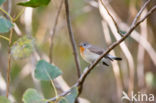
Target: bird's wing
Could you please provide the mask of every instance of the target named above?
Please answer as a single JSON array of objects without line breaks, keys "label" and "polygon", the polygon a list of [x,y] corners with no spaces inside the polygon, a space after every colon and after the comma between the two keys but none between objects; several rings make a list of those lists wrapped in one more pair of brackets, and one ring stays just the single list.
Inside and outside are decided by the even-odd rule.
[{"label": "bird's wing", "polygon": [[104,51],[104,50],[100,48],[95,46],[92,46],[88,48],[90,51],[99,55],[101,55]]},{"label": "bird's wing", "polygon": [[[99,55],[101,55],[104,51],[104,49],[94,46],[90,46],[92,47],[88,48],[90,51]],[[112,62],[113,60],[109,55],[108,53],[105,57],[111,60]]]}]

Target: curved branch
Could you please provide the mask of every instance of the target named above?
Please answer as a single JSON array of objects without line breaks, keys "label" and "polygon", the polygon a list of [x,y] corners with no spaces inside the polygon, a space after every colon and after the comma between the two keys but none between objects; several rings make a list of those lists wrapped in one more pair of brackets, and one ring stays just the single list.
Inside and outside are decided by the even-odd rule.
[{"label": "curved branch", "polygon": [[10,78],[11,64],[11,47],[12,39],[13,31],[13,27],[10,31],[9,40],[8,53],[8,63],[7,76],[7,85],[6,96],[8,99],[9,94],[10,84]]},{"label": "curved branch", "polygon": [[72,31],[71,23],[69,13],[69,9],[68,0],[65,0],[65,4],[66,16],[67,25],[70,38],[73,50],[74,56],[75,61],[77,70],[78,77],[82,76],[81,75],[81,72],[79,59],[77,51],[76,44],[74,39],[74,35]]},{"label": "curved branch", "polygon": [[134,25],[138,19],[145,8],[150,2],[152,0],[147,0],[144,4],[140,10],[137,14],[132,23],[132,25]]}]

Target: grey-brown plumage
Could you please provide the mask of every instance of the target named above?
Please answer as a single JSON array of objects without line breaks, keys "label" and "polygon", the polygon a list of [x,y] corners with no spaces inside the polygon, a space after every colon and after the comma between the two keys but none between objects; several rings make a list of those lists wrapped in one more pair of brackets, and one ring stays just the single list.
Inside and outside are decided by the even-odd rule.
[{"label": "grey-brown plumage", "polygon": [[[81,47],[85,48],[83,59],[85,55],[86,58],[84,59],[88,61],[94,60],[92,58],[88,57],[88,55],[93,57],[97,57],[96,58],[101,55],[102,55],[105,50],[96,46],[94,46],[86,42],[82,42],[81,44],[80,42],[80,47]],[[122,58],[113,56],[109,54],[107,54],[104,58],[106,59],[104,60],[103,58],[102,62],[104,65],[109,66],[106,62],[105,60],[107,59],[112,61],[115,60],[122,60]]]},{"label": "grey-brown plumage", "polygon": [[[92,46],[88,48],[90,51],[99,55],[103,55],[102,54],[104,51],[104,49],[94,46]],[[112,56],[109,54],[108,53],[105,57],[111,60],[111,61],[116,60],[122,60],[122,58],[118,57]]]},{"label": "grey-brown plumage", "polygon": [[101,55],[104,51],[104,50],[100,48],[95,46],[92,46],[88,48],[90,51],[99,55]]}]

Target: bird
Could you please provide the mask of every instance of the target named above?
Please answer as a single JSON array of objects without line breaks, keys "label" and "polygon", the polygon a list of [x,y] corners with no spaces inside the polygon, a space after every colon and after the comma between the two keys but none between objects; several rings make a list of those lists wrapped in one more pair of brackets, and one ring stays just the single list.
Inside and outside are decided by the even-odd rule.
[{"label": "bird", "polygon": [[[80,54],[83,59],[88,63],[91,64],[100,57],[100,55],[104,53],[106,51],[104,49],[90,44],[87,42],[82,42],[79,44],[80,50]],[[115,60],[120,61],[123,59],[119,57],[118,57],[108,54],[104,57],[103,57],[101,61],[103,65],[108,66],[109,66],[110,61],[111,61]]]}]

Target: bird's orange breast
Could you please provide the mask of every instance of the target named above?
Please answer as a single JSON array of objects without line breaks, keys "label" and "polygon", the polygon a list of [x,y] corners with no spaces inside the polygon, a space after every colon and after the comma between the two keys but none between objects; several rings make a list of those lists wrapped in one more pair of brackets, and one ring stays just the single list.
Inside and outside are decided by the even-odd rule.
[{"label": "bird's orange breast", "polygon": [[81,46],[80,45],[80,50],[81,56],[85,54],[84,53],[85,48]]},{"label": "bird's orange breast", "polygon": [[84,49],[81,45],[80,47],[80,52],[84,52],[85,48]]}]

